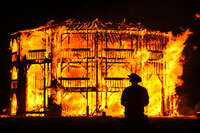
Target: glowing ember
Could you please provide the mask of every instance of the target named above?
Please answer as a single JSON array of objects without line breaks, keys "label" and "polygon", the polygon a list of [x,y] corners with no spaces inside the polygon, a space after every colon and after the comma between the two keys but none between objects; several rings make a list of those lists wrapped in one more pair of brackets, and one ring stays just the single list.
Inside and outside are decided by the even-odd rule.
[{"label": "glowing ember", "polygon": [[[97,116],[102,114],[102,112],[106,112],[106,115],[120,117],[124,115],[124,108],[120,105],[121,94],[124,88],[130,85],[127,74],[134,72],[141,76],[143,80],[141,85],[147,88],[150,98],[149,106],[145,109],[145,113],[149,116],[178,116],[177,106],[178,102],[176,94],[175,88],[183,84],[183,82],[180,78],[183,72],[183,63],[184,59],[182,52],[185,46],[184,43],[191,33],[188,29],[182,34],[175,37],[170,33],[162,33],[158,31],[149,31],[146,29],[141,29],[128,25],[123,25],[119,23],[114,24],[101,22],[97,20],[85,23],[75,22],[68,20],[63,25],[51,25],[52,22],[47,25],[31,30],[20,31],[12,34],[10,46],[13,65],[12,71],[11,90],[13,94],[11,98],[11,115],[16,115],[17,105],[17,98],[14,90],[19,89],[19,82],[24,84],[26,92],[26,99],[25,110],[26,116],[45,116],[51,111],[59,113],[60,106],[62,116]],[[23,72],[25,78],[24,83],[19,81],[19,71]],[[17,64],[24,64],[23,67]]]},{"label": "glowing ember", "polygon": [[200,19],[200,14],[198,13],[195,14],[196,19]]}]

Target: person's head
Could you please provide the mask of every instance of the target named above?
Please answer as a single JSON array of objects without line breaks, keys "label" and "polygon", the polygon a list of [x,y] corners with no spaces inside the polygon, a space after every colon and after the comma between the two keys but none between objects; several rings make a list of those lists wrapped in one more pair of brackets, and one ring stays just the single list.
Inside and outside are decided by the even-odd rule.
[{"label": "person's head", "polygon": [[138,75],[134,73],[130,73],[132,74],[128,75],[130,79],[130,81],[132,84],[136,84],[142,81],[141,77]]}]

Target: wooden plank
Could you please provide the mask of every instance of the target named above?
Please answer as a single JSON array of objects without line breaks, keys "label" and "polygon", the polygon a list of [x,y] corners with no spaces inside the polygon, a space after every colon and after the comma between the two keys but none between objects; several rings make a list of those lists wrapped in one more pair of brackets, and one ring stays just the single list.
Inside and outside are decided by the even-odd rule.
[{"label": "wooden plank", "polygon": [[91,78],[83,77],[63,77],[59,78],[59,80],[89,80]]}]

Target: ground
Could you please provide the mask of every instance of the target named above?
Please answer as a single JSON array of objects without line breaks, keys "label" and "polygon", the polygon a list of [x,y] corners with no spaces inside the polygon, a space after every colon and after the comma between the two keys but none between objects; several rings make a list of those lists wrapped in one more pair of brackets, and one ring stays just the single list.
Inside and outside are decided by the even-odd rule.
[{"label": "ground", "polygon": [[[80,118],[1,118],[0,121],[0,131],[13,132],[11,133],[18,132],[36,132],[34,133],[43,132],[56,132],[54,133],[63,132],[71,132],[75,133],[76,132],[81,133],[85,132],[90,133],[95,133],[99,132],[104,133],[113,133],[124,132],[124,129],[122,127],[123,118],[114,118],[108,117],[104,118],[102,117],[82,118],[78,117]],[[140,129],[142,131],[148,132],[152,131],[157,132],[163,131],[162,132],[168,131],[171,133],[171,131],[182,132],[187,132],[200,131],[200,119],[194,118],[149,118],[149,127]],[[136,128],[133,124],[131,128],[133,132],[135,132],[137,127]]]}]

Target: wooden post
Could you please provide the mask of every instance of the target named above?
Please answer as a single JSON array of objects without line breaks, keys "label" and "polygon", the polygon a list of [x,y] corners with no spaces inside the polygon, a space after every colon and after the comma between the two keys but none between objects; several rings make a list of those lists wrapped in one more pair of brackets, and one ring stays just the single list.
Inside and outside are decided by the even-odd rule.
[{"label": "wooden post", "polygon": [[[87,103],[86,108],[86,115],[89,116],[89,107],[88,94],[88,81],[90,80],[86,80],[87,85],[85,86],[87,86],[86,91],[87,89],[86,96]],[[87,62],[86,66],[87,72],[87,79],[89,77],[88,68],[88,56],[90,51],[88,51],[87,54]],[[88,29],[87,31],[87,36],[86,34],[87,44],[87,49],[89,47],[88,44]]]},{"label": "wooden post", "polygon": [[98,92],[98,88],[99,90],[98,86],[99,88],[98,81],[98,32],[96,32],[95,41],[95,49],[96,59],[95,57],[96,61],[96,89],[97,87],[96,92],[96,111],[98,114],[99,110],[98,108],[100,107],[98,107],[99,105]]}]

